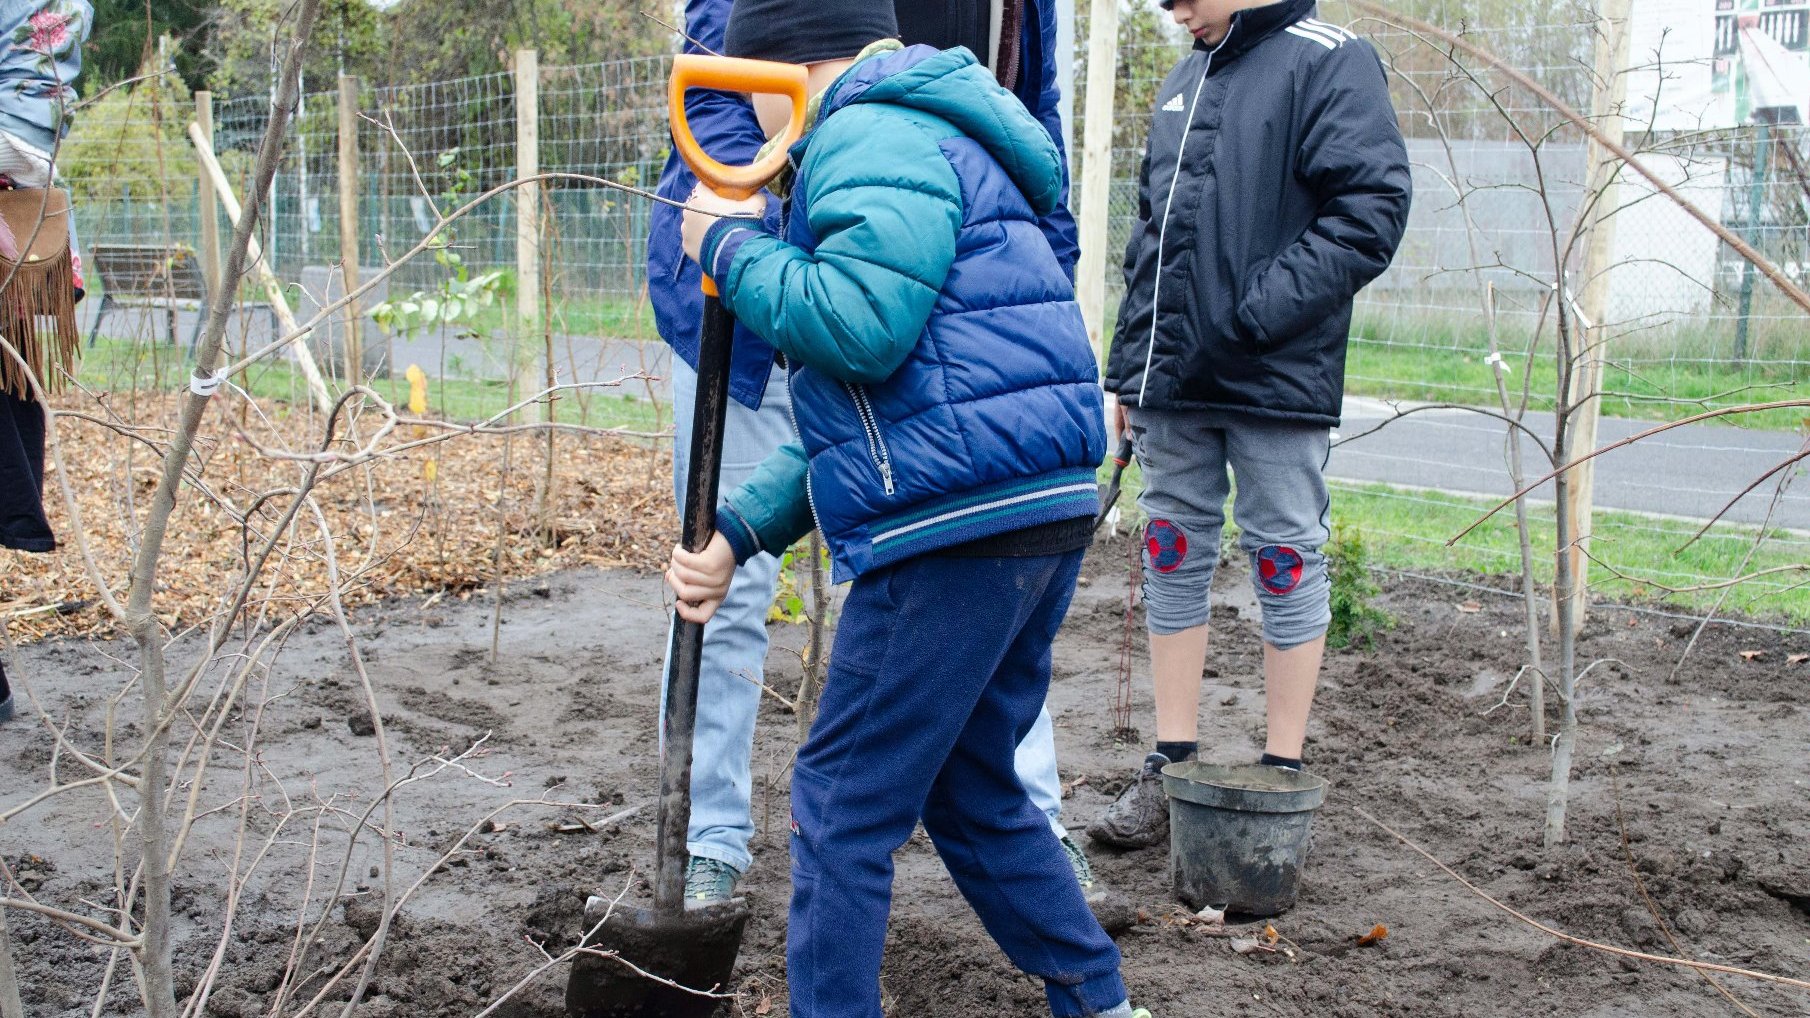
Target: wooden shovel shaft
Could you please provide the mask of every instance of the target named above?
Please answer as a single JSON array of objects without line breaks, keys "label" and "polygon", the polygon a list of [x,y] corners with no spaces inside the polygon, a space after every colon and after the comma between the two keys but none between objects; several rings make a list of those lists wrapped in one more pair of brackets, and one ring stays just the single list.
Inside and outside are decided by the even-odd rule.
[{"label": "wooden shovel shaft", "polygon": [[[675,617],[670,650],[661,757],[661,791],[658,805],[655,895],[656,910],[682,912],[690,807],[690,784],[704,626]],[[697,370],[698,379],[682,520],[682,542],[689,551],[702,551],[714,535],[728,395],[734,319],[717,296],[705,297]]]}]

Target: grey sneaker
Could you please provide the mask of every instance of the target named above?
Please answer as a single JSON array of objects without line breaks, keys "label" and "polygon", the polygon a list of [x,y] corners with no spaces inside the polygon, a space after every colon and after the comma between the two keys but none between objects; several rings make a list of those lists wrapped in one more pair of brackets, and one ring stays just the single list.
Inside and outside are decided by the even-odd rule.
[{"label": "grey sneaker", "polygon": [[699,907],[731,900],[742,873],[729,864],[708,857],[691,856],[687,864],[684,896],[688,907]]},{"label": "grey sneaker", "polygon": [[1127,898],[1096,877],[1089,859],[1072,837],[1065,835],[1060,840],[1090,910],[1108,935],[1115,938],[1136,924],[1136,915]]},{"label": "grey sneaker", "polygon": [[1167,800],[1161,784],[1161,768],[1171,762],[1164,754],[1152,752],[1147,756],[1137,777],[1086,831],[1095,842],[1118,848],[1145,848],[1161,844],[1169,835],[1169,814]]}]

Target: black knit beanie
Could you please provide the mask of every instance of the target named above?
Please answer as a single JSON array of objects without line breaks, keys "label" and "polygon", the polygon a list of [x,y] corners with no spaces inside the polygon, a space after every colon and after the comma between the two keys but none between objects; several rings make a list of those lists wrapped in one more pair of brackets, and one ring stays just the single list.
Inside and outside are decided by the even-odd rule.
[{"label": "black knit beanie", "polygon": [[801,64],[851,58],[876,40],[898,37],[899,31],[892,4],[879,0],[734,0],[726,30],[725,51],[728,56]]}]

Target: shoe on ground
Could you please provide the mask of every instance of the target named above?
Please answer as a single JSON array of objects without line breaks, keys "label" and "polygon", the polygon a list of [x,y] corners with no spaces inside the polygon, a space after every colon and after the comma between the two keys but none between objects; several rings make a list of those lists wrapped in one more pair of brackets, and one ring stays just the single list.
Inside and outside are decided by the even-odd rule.
[{"label": "shoe on ground", "polygon": [[11,690],[5,676],[4,669],[0,667],[0,724],[10,720],[14,717],[14,707]]},{"label": "shoe on ground", "polygon": [[687,908],[700,908],[732,900],[737,885],[743,874],[729,864],[708,857],[690,856],[687,864],[684,897]]},{"label": "shoe on ground", "polygon": [[1089,837],[1100,844],[1123,849],[1147,848],[1163,843],[1169,837],[1169,812],[1167,798],[1162,786],[1160,769],[1171,762],[1164,754],[1152,752],[1146,757],[1136,778],[1087,830]]},{"label": "shoe on ground", "polygon": [[1061,837],[1061,844],[1091,912],[1108,935],[1115,938],[1136,924],[1136,913],[1125,896],[1113,889],[1095,875],[1090,861],[1071,835]]}]

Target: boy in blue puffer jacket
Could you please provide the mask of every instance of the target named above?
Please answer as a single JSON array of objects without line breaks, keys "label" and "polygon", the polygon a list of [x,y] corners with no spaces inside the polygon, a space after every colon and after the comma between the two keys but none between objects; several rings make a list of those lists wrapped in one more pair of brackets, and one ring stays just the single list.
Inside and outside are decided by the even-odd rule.
[{"label": "boy in blue puffer jacket", "polygon": [[[728,900],[752,863],[751,756],[768,644],[767,620],[780,570],[780,558],[762,553],[739,566],[728,594],[705,633],[692,773],[686,898],[699,903]],[[1058,77],[1057,12],[1053,0],[895,0],[902,41],[993,54],[989,66],[1061,147],[1064,138]],[[682,252],[681,209],[658,203],[651,208],[647,250],[648,296],[660,336],[671,348],[675,507],[683,503],[702,305],[699,267]],[[775,350],[756,334],[737,325],[719,480],[726,492],[748,479],[766,457],[796,437],[784,372],[775,370]],[[1046,706],[1016,754],[1016,770],[1031,799],[1048,817],[1094,910],[1111,933],[1133,917],[1127,902],[1096,876],[1081,846],[1062,823],[1062,783],[1057,764],[1053,721]],[[687,118],[702,148],[728,164],[750,163],[766,140],[746,96],[700,89],[686,95]],[[732,0],[687,0],[685,7],[686,52],[721,52]],[[1067,275],[1072,276],[1076,255],[1075,224],[1063,200],[1038,222]],[[698,182],[674,150],[656,187],[661,196],[683,201]],[[777,225],[779,202],[770,199],[765,217]]]},{"label": "boy in blue puffer jacket", "polygon": [[[1064,175],[1051,137],[966,51],[901,47],[890,7],[857,0],[737,0],[725,38],[729,55],[807,64],[814,97],[805,137],[791,149],[792,175],[773,184],[786,203],[779,237],[759,219],[686,214],[685,248],[716,282],[729,309],[784,357],[800,441],[782,448],[720,507],[718,536],[698,555],[675,549],[668,575],[684,618],[705,622],[726,593],[737,562],[789,546],[816,525],[830,544],[836,581],[852,580],[817,721],[797,757],[792,788],[793,895],[787,935],[791,1014],[879,1018],[879,971],[891,896],[892,857],[921,819],[959,887],[1015,965],[1043,979],[1055,1016],[1132,1015],[1114,946],[1091,915],[1055,835],[1013,772],[1013,749],[1036,719],[1050,680],[1050,646],[1071,598],[1098,502],[1093,472],[1106,453],[1095,368],[1069,282],[1036,220],[1057,203]],[[723,215],[759,216],[764,201],[730,202],[699,191],[692,203]],[[762,126],[776,134],[785,111],[756,96]]]}]

